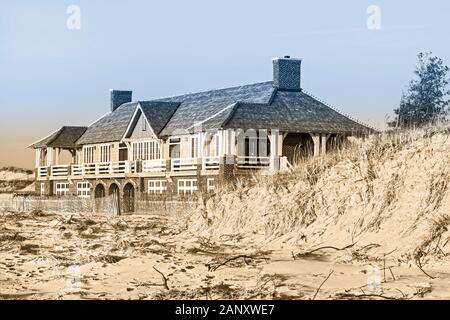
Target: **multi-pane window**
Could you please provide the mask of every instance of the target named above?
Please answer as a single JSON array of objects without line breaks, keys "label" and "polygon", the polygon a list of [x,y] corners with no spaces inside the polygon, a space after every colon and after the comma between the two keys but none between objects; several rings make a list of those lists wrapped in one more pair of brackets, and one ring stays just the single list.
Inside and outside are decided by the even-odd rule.
[{"label": "multi-pane window", "polygon": [[58,196],[64,196],[69,195],[69,183],[65,183],[67,182],[63,183],[56,183],[55,186],[55,194]]},{"label": "multi-pane window", "polygon": [[191,140],[191,157],[193,158],[197,158],[198,156],[199,142],[199,138],[197,137],[192,137]]},{"label": "multi-pane window", "polygon": [[208,178],[207,181],[207,191],[211,192],[215,190],[215,179],[213,178]]},{"label": "multi-pane window", "polygon": [[107,144],[109,145],[101,145],[100,148],[100,157],[99,161],[103,163],[110,162],[111,160],[111,145]]},{"label": "multi-pane window", "polygon": [[178,194],[193,194],[196,190],[197,192],[197,179],[179,179],[178,182],[178,191],[177,189]]},{"label": "multi-pane window", "polygon": [[83,147],[83,162],[86,163],[94,163],[94,153],[95,147],[93,146],[87,146]]},{"label": "multi-pane window", "polygon": [[133,160],[151,160],[160,159],[161,157],[160,145],[159,145],[158,141],[153,140],[151,141],[135,142],[132,144],[133,156]]},{"label": "multi-pane window", "polygon": [[40,194],[42,197],[45,193],[45,183],[41,183],[40,186]]},{"label": "multi-pane window", "polygon": [[165,192],[167,188],[166,180],[149,180],[148,183],[148,193],[155,194],[161,194]]},{"label": "multi-pane window", "polygon": [[77,185],[77,196],[80,197],[89,197],[91,193],[91,184],[88,182],[78,182]]}]

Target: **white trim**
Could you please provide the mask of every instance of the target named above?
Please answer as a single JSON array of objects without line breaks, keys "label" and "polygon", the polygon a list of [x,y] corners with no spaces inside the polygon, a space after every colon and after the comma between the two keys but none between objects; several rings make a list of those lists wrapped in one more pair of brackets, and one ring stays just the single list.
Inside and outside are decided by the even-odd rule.
[{"label": "white trim", "polygon": [[91,190],[92,184],[87,181],[83,181],[81,182],[77,182],[76,193],[78,197],[85,198],[89,198],[91,194]]},{"label": "white trim", "polygon": [[[134,120],[138,112],[139,109],[141,113],[141,114],[145,119],[147,123],[147,128],[150,129],[152,135],[157,139],[158,139],[158,137],[155,133],[142,108],[140,104],[140,102],[138,102],[138,104],[134,113],[130,121],[124,134],[120,140],[120,142],[123,142],[126,137],[130,132],[131,127]],[[139,125],[138,123],[135,125]]]},{"label": "white trim", "polygon": [[[192,194],[198,190],[198,183],[197,179],[178,179],[177,182],[177,194],[181,194],[179,193],[186,194]],[[190,185],[188,186],[187,187],[187,183],[188,181]],[[194,184],[195,182],[195,186]]]},{"label": "white trim", "polygon": [[61,182],[59,183],[55,183],[55,195],[60,196],[65,196],[69,195],[70,190],[69,189],[69,182]]},{"label": "white trim", "polygon": [[[94,145],[84,145],[82,148],[82,153],[81,157],[82,159],[81,163],[84,164],[91,164],[95,163],[95,154],[96,146]],[[88,149],[91,150],[92,154],[90,155],[91,161],[89,162],[86,161],[86,153]]]},{"label": "white trim", "polygon": [[[147,187],[147,193],[150,194],[162,194],[166,192],[167,188],[167,180],[163,180],[159,179],[160,180],[152,179],[150,180],[148,180]],[[153,186],[150,185],[153,184]]]},{"label": "white trim", "polygon": [[[108,143],[104,144],[100,144],[99,147],[98,158],[98,162],[101,163],[111,162],[111,153],[112,145],[114,144]],[[106,149],[108,153],[105,155],[106,154],[102,154],[104,149]],[[102,156],[104,157],[102,160]]]}]

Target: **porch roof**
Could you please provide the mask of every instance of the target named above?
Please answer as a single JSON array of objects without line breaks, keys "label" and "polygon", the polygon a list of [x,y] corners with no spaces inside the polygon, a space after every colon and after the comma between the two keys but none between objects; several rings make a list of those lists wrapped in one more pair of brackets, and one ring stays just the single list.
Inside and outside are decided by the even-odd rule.
[{"label": "porch roof", "polygon": [[221,124],[222,128],[249,129],[276,129],[287,132],[312,133],[341,133],[346,134],[371,133],[375,132],[375,130],[349,117],[342,114],[333,108],[324,104],[310,95],[302,91],[277,91],[270,104],[237,103],[230,114],[228,119]]},{"label": "porch roof", "polygon": [[59,148],[64,148],[71,149],[76,147],[75,143],[86,131],[88,127],[76,126],[63,126],[63,127],[54,132],[48,136],[36,142],[29,146],[29,148],[44,148],[48,147]]}]

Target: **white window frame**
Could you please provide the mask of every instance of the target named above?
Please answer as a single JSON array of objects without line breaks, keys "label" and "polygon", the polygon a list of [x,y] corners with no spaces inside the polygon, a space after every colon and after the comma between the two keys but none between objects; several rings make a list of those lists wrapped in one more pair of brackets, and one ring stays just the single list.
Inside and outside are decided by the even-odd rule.
[{"label": "white window frame", "polygon": [[166,192],[167,188],[167,181],[165,180],[153,180],[153,179],[148,181],[148,187],[147,192],[150,194],[161,194]]},{"label": "white window frame", "polygon": [[77,182],[77,196],[80,197],[85,198],[89,198],[91,194],[91,185],[89,182],[85,181],[81,182]]},{"label": "white window frame", "polygon": [[100,145],[99,160],[100,163],[107,163],[111,161],[111,149],[112,145],[110,144],[103,144],[105,145]]},{"label": "white window frame", "polygon": [[158,140],[151,140],[147,141],[137,141],[132,143],[132,161],[141,160],[157,160],[161,159],[161,148],[160,144]]},{"label": "white window frame", "polygon": [[191,158],[198,158],[200,153],[199,150],[200,144],[200,140],[198,135],[197,135],[190,137],[190,150]]},{"label": "white window frame", "polygon": [[67,182],[61,182],[59,183],[55,183],[55,195],[58,196],[65,196],[69,195],[69,183]]},{"label": "white window frame", "polygon": [[198,184],[197,179],[178,179],[177,184],[177,193],[180,194],[191,194],[191,195],[198,190]]},{"label": "white window frame", "polygon": [[42,197],[45,193],[45,183],[40,183],[40,194]]},{"label": "white window frame", "polygon": [[207,178],[207,191],[209,192],[213,192],[215,189],[215,178]]},{"label": "white window frame", "polygon": [[95,146],[83,146],[83,163],[85,163],[89,164],[94,163]]}]

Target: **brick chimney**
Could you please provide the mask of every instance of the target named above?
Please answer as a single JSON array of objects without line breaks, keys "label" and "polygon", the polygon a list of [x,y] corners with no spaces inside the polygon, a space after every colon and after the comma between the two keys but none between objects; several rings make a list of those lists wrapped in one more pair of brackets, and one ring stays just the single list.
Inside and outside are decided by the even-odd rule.
[{"label": "brick chimney", "polygon": [[110,97],[111,105],[111,113],[115,110],[121,105],[132,101],[132,91],[116,90],[110,90],[111,98]]},{"label": "brick chimney", "polygon": [[295,91],[301,91],[301,64],[302,60],[288,56],[284,56],[283,58],[273,58],[273,79],[274,85],[278,90]]}]

